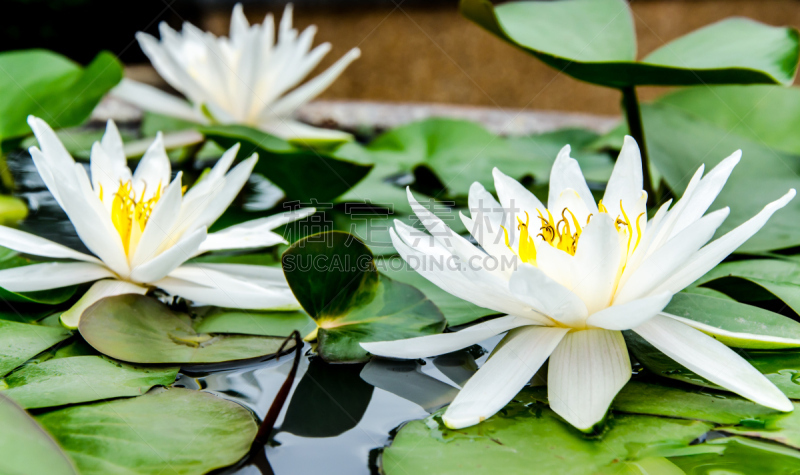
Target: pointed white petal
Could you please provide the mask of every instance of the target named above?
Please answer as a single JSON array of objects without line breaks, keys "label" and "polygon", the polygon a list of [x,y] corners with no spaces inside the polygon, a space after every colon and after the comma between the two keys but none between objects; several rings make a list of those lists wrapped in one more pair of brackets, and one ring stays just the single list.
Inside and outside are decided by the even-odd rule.
[{"label": "pointed white petal", "polygon": [[548,398],[551,408],[558,414],[579,430],[587,431],[603,419],[614,397],[631,377],[631,365],[623,336],[620,332],[596,329],[571,332],[566,336],[551,355],[548,370]]},{"label": "pointed white petal", "polygon": [[83,283],[114,276],[114,274],[105,267],[97,264],[82,262],[50,262],[0,270],[0,287],[13,292],[27,292],[52,289]]},{"label": "pointed white petal", "polygon": [[478,343],[494,336],[518,327],[533,325],[532,321],[523,317],[506,316],[493,319],[456,332],[438,334],[391,341],[365,342],[360,344],[363,348],[374,355],[395,358],[414,359],[428,357],[452,352]]},{"label": "pointed white petal", "polygon": [[26,232],[0,225],[0,246],[6,247],[15,251],[38,256],[55,258],[72,259],[98,264],[102,262],[94,257],[77,251],[57,243]]},{"label": "pointed white petal", "polygon": [[529,305],[535,310],[568,326],[581,328],[589,315],[585,304],[578,296],[549,277],[539,269],[529,264],[523,264],[512,274],[509,284],[509,289],[519,300]]},{"label": "pointed white petal", "polygon": [[207,233],[206,228],[203,227],[183,237],[176,243],[155,257],[146,261],[142,264],[132,268],[130,277],[134,282],[148,283],[152,283],[163,278],[187,260],[194,256],[202,242],[206,239]]},{"label": "pointed white petal", "polygon": [[138,195],[144,192],[143,199],[148,199],[154,195],[160,187],[162,189],[170,182],[171,174],[171,165],[163,144],[163,135],[159,132],[153,142],[140,161],[133,175],[134,187]]},{"label": "pointed white petal", "polygon": [[518,232],[517,227],[518,220],[525,222],[529,215],[531,220],[536,220],[539,212],[547,217],[547,209],[536,196],[519,183],[518,181],[504,174],[499,169],[493,168],[493,175],[496,191],[501,205],[504,210],[503,224],[508,232],[509,240],[512,245],[516,245]]},{"label": "pointed white petal", "polygon": [[331,85],[354,60],[360,57],[361,53],[359,48],[353,48],[331,66],[322,73],[304,84],[298,87],[273,104],[269,109],[270,113],[278,116],[289,115],[293,113],[299,106],[308,102],[320,94]]},{"label": "pointed white petal", "polygon": [[353,140],[353,136],[347,132],[331,129],[316,127],[294,120],[286,118],[274,118],[259,123],[258,128],[263,131],[281,138],[288,140],[297,140],[301,142],[306,142],[313,145],[314,141],[329,142],[344,142]]},{"label": "pointed white petal", "polygon": [[150,216],[138,244],[133,252],[133,257],[130,265],[135,268],[154,258],[164,249],[173,245],[182,237],[178,234],[172,232],[180,213],[182,200],[182,192],[181,188],[182,172],[179,172],[157,203]]},{"label": "pointed white petal", "polygon": [[621,263],[621,254],[619,234],[616,230],[613,216],[603,213],[598,213],[583,230],[573,261],[573,270],[572,287],[567,287],[582,299],[590,314],[608,306],[611,301]]},{"label": "pointed white petal", "polygon": [[651,292],[656,293],[667,291],[675,293],[681,290],[699,278],[718,264],[762,228],[774,213],[788,204],[795,197],[796,191],[792,189],[779,199],[765,206],[757,215],[696,252],[691,258],[668,279]]},{"label": "pointed white petal", "polygon": [[[262,265],[233,264],[213,263],[197,263],[182,266],[180,271],[174,271],[171,275],[178,275],[186,280],[192,281],[192,274],[188,275],[182,272],[188,268],[196,268],[196,270],[209,270],[217,272],[267,288],[271,287],[284,288],[288,286],[285,275],[281,267],[270,267]],[[196,283],[204,284],[207,280],[202,280]]]},{"label": "pointed white petal", "polygon": [[656,316],[633,330],[658,349],[683,366],[714,383],[757,403],[781,411],[793,411],[793,405],[785,395],[761,373],[733,351],[717,340],[699,331],[673,319],[662,316]]},{"label": "pointed white petal", "polygon": [[702,218],[690,229],[686,229],[678,235],[671,239],[643,261],[625,284],[617,293],[614,299],[614,304],[622,304],[649,295],[650,291],[659,285],[669,277],[711,239],[716,231],[729,214],[729,208],[723,208]]},{"label": "pointed white petal", "polygon": [[162,91],[152,86],[134,81],[124,77],[118,85],[110,91],[111,95],[144,110],[192,122],[204,124],[208,123],[208,119],[201,113],[184,100]]},{"label": "pointed white petal", "polygon": [[192,232],[201,227],[207,227],[214,223],[224,212],[231,204],[246,183],[258,159],[258,155],[254,153],[253,155],[239,164],[230,171],[225,177],[224,183],[218,191],[213,195],[213,199],[207,200],[197,208],[199,212],[193,220],[191,216],[187,218],[191,223],[186,232]]},{"label": "pointed white petal", "polygon": [[548,208],[552,208],[555,204],[558,197],[564,190],[569,189],[575,190],[584,202],[590,213],[598,214],[597,206],[587,184],[577,161],[570,157],[570,146],[566,145],[560,151],[553,165],[550,176],[548,203]]},{"label": "pointed white petal", "polygon": [[84,311],[93,304],[103,298],[113,296],[133,293],[143,295],[148,292],[148,288],[124,281],[112,279],[106,279],[95,282],[77,302],[72,307],[61,314],[60,319],[61,323],[66,327],[72,329],[78,328],[81,316]]},{"label": "pointed white petal", "polygon": [[741,150],[738,150],[722,161],[709,172],[700,182],[691,197],[686,207],[677,220],[671,234],[671,238],[683,230],[693,225],[697,220],[701,218],[715,200],[727,181],[735,166],[739,163],[742,154]]},{"label": "pointed white petal", "polygon": [[609,180],[603,198],[603,203],[610,215],[615,217],[621,215],[620,201],[631,219],[636,219],[631,214],[636,203],[643,193],[643,174],[641,157],[638,145],[633,137],[625,136],[624,142]]},{"label": "pointed white petal", "polygon": [[506,337],[502,345],[476,373],[467,382],[441,418],[451,430],[475,425],[494,415],[510,401],[534,375],[569,331],[565,328],[547,327],[525,327],[514,331]]},{"label": "pointed white petal", "polygon": [[664,293],[657,295],[643,298],[631,301],[627,303],[608,307],[593,314],[588,318],[586,322],[588,326],[610,330],[628,330],[637,326],[643,323],[659,313],[670,301],[672,297],[672,293]]},{"label": "pointed white petal", "polygon": [[200,253],[213,250],[236,249],[267,247],[281,243],[287,243],[281,235],[270,231],[273,229],[287,223],[310,216],[317,211],[313,208],[305,208],[245,222],[208,235],[207,239],[202,243],[199,249]]}]

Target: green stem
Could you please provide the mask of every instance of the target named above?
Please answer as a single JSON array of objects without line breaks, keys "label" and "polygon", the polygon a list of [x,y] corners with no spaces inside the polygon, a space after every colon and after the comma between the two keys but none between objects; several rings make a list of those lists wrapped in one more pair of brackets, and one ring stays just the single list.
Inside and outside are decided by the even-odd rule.
[{"label": "green stem", "polygon": [[645,137],[643,123],[638,98],[634,87],[630,86],[621,89],[623,106],[625,111],[625,115],[630,135],[635,139],[639,147],[641,153],[643,173],[643,183],[644,189],[648,194],[648,206],[655,206],[658,202],[654,189],[650,172],[650,168],[649,159]]}]

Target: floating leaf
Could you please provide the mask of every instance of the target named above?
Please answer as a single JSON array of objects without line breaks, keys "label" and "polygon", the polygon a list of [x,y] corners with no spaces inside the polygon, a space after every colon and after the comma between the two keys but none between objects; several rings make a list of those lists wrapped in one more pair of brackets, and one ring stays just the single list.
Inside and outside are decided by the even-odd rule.
[{"label": "floating leaf", "polygon": [[143,368],[117,363],[98,356],[76,356],[56,358],[40,363],[23,366],[0,381],[0,388],[5,388],[2,393],[26,408],[36,408],[66,405],[111,398],[142,395],[153,386],[159,385],[168,386],[174,382],[178,372],[178,367],[159,367]]},{"label": "floating leaf", "polygon": [[293,394],[280,429],[302,437],[334,437],[355,427],[364,415],[372,397],[374,387],[363,380],[359,375],[362,367],[353,365],[332,365],[316,359],[311,361],[305,374],[296,387]]},{"label": "floating leaf", "polygon": [[192,326],[191,317],[173,312],[165,305],[150,297],[132,294],[103,298],[85,311],[81,319],[79,329],[85,340],[100,352],[119,360],[135,363],[211,363],[261,357],[274,354],[282,344],[283,339],[240,335],[214,335],[197,332]]},{"label": "floating leaf", "polygon": [[550,66],[583,81],[618,88],[641,85],[778,84],[791,85],[796,73],[800,46],[799,34],[796,29],[773,27],[743,18],[730,18],[702,28],[662,46],[641,61],[636,61],[636,41],[632,13],[624,0],[573,0],[557,2],[530,1],[510,2],[494,7],[489,0],[461,0],[460,7],[462,14],[498,37],[533,55]]},{"label": "floating leaf", "polygon": [[12,475],[21,474],[78,475],[71,461],[58,445],[25,411],[0,393],[0,426],[4,428],[0,433],[0,473]]},{"label": "floating leaf", "polygon": [[400,257],[392,257],[376,261],[377,268],[384,274],[397,281],[412,285],[422,291],[441,311],[446,319],[449,326],[456,326],[466,324],[483,317],[498,314],[493,310],[482,308],[452,295],[423,277],[415,271]]},{"label": "floating leaf", "polygon": [[[722,264],[713,269],[694,284],[716,287],[728,293],[729,278],[744,279],[762,288],[783,301],[796,312],[800,314],[800,263],[781,259],[763,259],[759,260],[746,260],[727,263]],[[742,299],[742,294],[737,292],[733,294]]]},{"label": "floating leaf", "polygon": [[[719,475],[773,474],[790,475],[796,472],[800,462],[800,452],[794,450],[784,446],[740,437],[728,437],[711,440],[702,445],[720,448],[720,454],[712,452],[676,457],[670,457],[669,460],[685,473],[695,475]],[[657,472],[645,472],[645,474]]]},{"label": "floating leaf", "polygon": [[28,115],[32,114],[42,118],[57,128],[76,126],[84,122],[103,96],[121,80],[123,71],[120,63],[112,53],[102,52],[85,68],[58,54],[46,50],[29,50],[0,53],[0,88],[3,92],[0,102],[0,141],[29,134],[30,129],[26,121]]},{"label": "floating leaf", "polygon": [[73,461],[82,475],[104,475],[110,473],[160,474],[167,468],[170,474],[200,474],[235,463],[247,453],[258,429],[251,413],[239,405],[204,392],[175,388],[138,397],[88,405],[73,406],[39,415],[35,418],[55,439]]},{"label": "floating leaf", "polygon": [[[691,177],[702,163],[707,171],[738,149],[742,149],[743,157],[710,209],[730,206],[730,215],[716,233],[718,237],[755,215],[768,203],[780,197],[792,188],[800,188],[800,161],[795,157],[741,137],[695,118],[673,107],[657,104],[642,106],[642,110],[651,160],[676,196],[681,195]],[[751,252],[785,248],[800,244],[800,200],[793,200],[784,208],[774,214],[763,229],[739,248],[739,252]]]},{"label": "floating leaf", "polygon": [[59,342],[71,336],[71,332],[63,328],[56,328],[34,324],[27,324],[0,320],[0,376],[4,376],[12,370],[26,361]]},{"label": "floating leaf", "polygon": [[382,467],[387,475],[410,473],[464,474],[485,471],[512,473],[529,473],[534,466],[536,473],[548,474],[579,473],[596,473],[613,469],[620,460],[633,460],[661,455],[665,452],[688,447],[690,442],[710,429],[713,425],[703,422],[634,415],[617,415],[609,421],[611,428],[598,438],[588,438],[558,417],[545,405],[536,403],[528,388],[524,390],[503,410],[480,424],[467,428],[455,430],[444,429],[439,420],[441,412],[425,420],[413,421],[402,427],[391,444],[383,453]]},{"label": "floating leaf", "polygon": [[795,448],[800,450],[800,411],[798,411],[799,404],[795,402],[793,412],[786,414],[782,417],[777,417],[769,418],[764,424],[741,427],[732,427],[720,429],[728,433],[772,440]]},{"label": "floating leaf", "polygon": [[687,293],[678,293],[672,299],[664,311],[679,318],[682,322],[708,334],[731,347],[755,349],[775,349],[800,347],[800,323],[785,316],[753,306],[740,303],[732,300]]},{"label": "floating leaf", "polygon": [[263,175],[284,191],[288,199],[310,204],[312,199],[326,203],[354,186],[370,171],[372,165],[333,157],[326,152],[305,148],[299,148],[281,139],[249,127],[238,125],[225,126],[203,127],[201,132],[224,148],[228,148],[237,143],[241,143],[238,158],[245,158],[257,152],[260,157],[254,171]]},{"label": "floating leaf", "polygon": [[209,309],[193,326],[198,333],[229,333],[253,335],[287,337],[295,330],[299,331],[303,337],[316,329],[316,324],[305,312],[299,311],[294,312],[262,311],[239,309],[214,308]]},{"label": "floating leaf", "polygon": [[366,361],[369,355],[358,343],[373,341],[393,340],[442,332],[446,321],[437,307],[421,292],[412,286],[395,281],[377,272],[371,251],[360,241],[349,233],[331,232],[307,237],[297,242],[283,254],[283,268],[290,287],[304,309],[318,323],[318,352],[327,362],[347,362]]}]

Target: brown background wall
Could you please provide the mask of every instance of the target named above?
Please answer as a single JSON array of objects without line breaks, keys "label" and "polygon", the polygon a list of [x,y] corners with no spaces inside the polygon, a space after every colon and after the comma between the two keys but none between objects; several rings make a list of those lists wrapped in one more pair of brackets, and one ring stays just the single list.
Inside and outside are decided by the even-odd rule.
[{"label": "brown background wall", "polygon": [[[455,0],[451,5],[441,4],[431,8],[418,4],[397,6],[340,8],[299,6],[295,7],[295,24],[301,28],[313,23],[319,27],[316,44],[329,40],[334,46],[321,67],[326,67],[350,48],[358,45],[363,54],[321,98],[467,104],[520,109],[580,111],[601,114],[618,114],[620,97],[616,91],[579,82],[544,65],[534,58],[506,44],[459,15]],[[746,16],[772,25],[800,25],[800,2],[789,0],[708,0],[696,1],[649,0],[632,2],[641,57],[670,40],[712,22],[731,16]],[[205,12],[202,27],[218,34],[227,34],[230,11],[226,10]],[[250,21],[261,21],[267,11],[281,13],[282,7],[266,7],[251,2],[244,7]],[[642,88],[640,94],[643,99],[661,94],[664,88]]]}]

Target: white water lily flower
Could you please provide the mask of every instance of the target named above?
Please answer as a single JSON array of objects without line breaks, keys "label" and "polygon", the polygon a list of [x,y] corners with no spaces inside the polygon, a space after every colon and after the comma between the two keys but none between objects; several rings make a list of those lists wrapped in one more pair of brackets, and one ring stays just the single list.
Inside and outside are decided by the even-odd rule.
[{"label": "white water lily flower", "polygon": [[79,237],[94,255],[89,255],[37,236],[0,225],[0,245],[26,254],[70,260],[29,265],[0,271],[0,287],[15,292],[37,291],[96,281],[81,299],[60,317],[66,326],[76,328],[82,311],[100,298],[128,293],[144,293],[153,288],[203,304],[235,308],[291,310],[301,308],[287,285],[281,268],[233,264],[185,263],[189,259],[208,251],[266,247],[286,241],[271,229],[312,214],[312,207],[245,222],[208,235],[207,230],[227,209],[247,181],[258,158],[256,154],[229,170],[237,154],[238,144],[232,148],[187,191],[181,184],[181,172],[171,181],[171,166],[159,134],[133,172],[127,166],[120,135],[113,121],[109,121],[102,140],[95,143],[91,151],[90,178],[83,166],[75,162],[51,128],[43,120],[30,116],[28,121],[41,147],[30,147],[30,153],[43,181],[74,226]]},{"label": "white water lily flower", "polygon": [[451,294],[478,305],[508,315],[455,332],[396,341],[362,343],[372,354],[401,358],[421,358],[451,352],[509,331],[491,357],[465,385],[442,417],[447,427],[460,428],[479,423],[504,407],[549,359],[547,382],[550,407],[575,427],[587,431],[603,419],[614,397],[631,377],[631,364],[621,330],[631,330],[685,367],[716,384],[767,407],[790,412],[793,406],[784,394],[750,364],[716,339],[690,326],[695,322],[662,312],[673,295],[698,279],[758,231],[773,213],[787,204],[796,195],[793,189],[734,230],[707,244],[728,214],[727,207],[704,216],[742,155],[738,150],[703,177],[703,166],[695,173],[682,197],[671,209],[668,201],[648,220],[639,149],[633,138],[627,136],[602,200],[595,203],[577,162],[569,154],[569,145],[561,150],[552,168],[547,208],[518,182],[495,169],[493,173],[499,202],[478,183],[472,185],[468,199],[472,218],[460,217],[484,251],[451,230],[409,194],[410,205],[432,236],[397,221],[390,237],[401,256],[423,276]]},{"label": "white water lily flower", "polygon": [[112,95],[150,111],[199,123],[244,124],[287,139],[294,138],[332,140],[348,140],[352,136],[343,132],[312,127],[290,118],[298,107],[316,97],[334,82],[349,64],[360,56],[360,49],[353,48],[324,72],[303,84],[299,85],[331,49],[331,45],[326,42],[311,50],[316,27],[310,26],[300,33],[292,27],[292,5],[287,5],[279,25],[276,43],[273,17],[269,13],[262,24],[249,25],[241,5],[237,4],[233,10],[230,28],[230,38],[216,36],[185,22],[180,34],[164,23],[160,24],[161,41],[141,31],[136,36],[142,49],[162,78],[187,98],[190,103],[148,85],[125,79],[112,91]]}]

